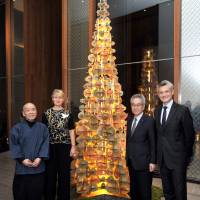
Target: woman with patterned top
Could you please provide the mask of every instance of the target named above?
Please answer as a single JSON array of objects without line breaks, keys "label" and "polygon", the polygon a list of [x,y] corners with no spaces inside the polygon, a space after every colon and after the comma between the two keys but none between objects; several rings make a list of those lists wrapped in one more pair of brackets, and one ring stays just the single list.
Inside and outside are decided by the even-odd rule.
[{"label": "woman with patterned top", "polygon": [[72,116],[69,110],[65,110],[63,106],[64,104],[64,91],[57,89],[55,89],[52,94],[53,107],[49,108],[43,115],[42,120],[47,126],[49,131],[49,139],[50,143],[49,150],[49,159],[47,162],[46,174],[45,193],[45,200],[55,200],[57,195],[58,200],[70,200],[70,164],[71,160],[70,156],[74,156],[76,152],[75,141],[74,124]]}]

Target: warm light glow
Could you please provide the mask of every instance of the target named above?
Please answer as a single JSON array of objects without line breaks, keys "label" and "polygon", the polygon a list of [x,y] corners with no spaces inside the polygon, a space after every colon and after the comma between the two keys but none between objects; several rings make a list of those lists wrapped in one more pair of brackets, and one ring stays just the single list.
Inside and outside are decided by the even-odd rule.
[{"label": "warm light glow", "polygon": [[144,62],[141,72],[141,81],[142,83],[140,87],[138,88],[140,92],[141,93],[145,96],[146,100],[146,107],[145,112],[149,115],[153,115],[154,109],[157,104],[157,88],[156,90],[157,84],[157,76],[156,72],[155,63],[151,60],[153,60],[153,49],[149,49],[149,50],[144,51],[144,58],[143,60],[147,62]]},{"label": "warm light glow", "polygon": [[[102,195],[119,196],[113,193],[109,193],[106,189],[102,189],[100,190],[96,191],[98,192],[93,192],[89,195],[84,196],[86,195],[80,195],[83,197],[87,197],[88,198],[97,196]],[[125,194],[122,193],[120,196],[121,197],[128,198],[129,196]]]},{"label": "warm light glow", "polygon": [[121,197],[128,197],[129,187],[129,182],[128,171],[126,167],[125,155],[126,127],[126,120],[125,106],[122,105],[122,91],[121,86],[118,82],[117,71],[115,61],[116,57],[112,54],[116,51],[112,48],[115,43],[112,41],[111,30],[108,8],[109,8],[106,0],[101,0],[98,4],[99,10],[96,12],[98,17],[96,21],[92,44],[88,58],[88,75],[85,79],[86,83],[83,87],[84,89],[83,93],[84,98],[79,101],[83,104],[79,106],[80,112],[78,116],[79,120],[76,125],[77,143],[79,153],[76,160],[72,164],[72,173],[73,183],[76,184],[77,192],[83,197],[92,197],[100,195],[109,195]]}]

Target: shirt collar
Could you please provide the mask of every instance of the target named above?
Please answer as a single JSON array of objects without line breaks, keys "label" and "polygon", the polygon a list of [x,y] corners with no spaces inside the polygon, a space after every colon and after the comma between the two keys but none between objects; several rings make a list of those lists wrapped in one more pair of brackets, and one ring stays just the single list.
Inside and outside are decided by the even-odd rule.
[{"label": "shirt collar", "polygon": [[36,121],[37,120],[31,121],[29,121],[25,119],[24,121],[27,123],[30,128],[31,128],[35,125]]},{"label": "shirt collar", "polygon": [[173,100],[170,100],[167,104],[163,104],[163,108],[165,106],[169,109],[170,109],[173,103]]},{"label": "shirt collar", "polygon": [[139,119],[140,120],[143,114],[143,112],[137,116],[134,116],[134,118],[136,118],[138,123]]}]

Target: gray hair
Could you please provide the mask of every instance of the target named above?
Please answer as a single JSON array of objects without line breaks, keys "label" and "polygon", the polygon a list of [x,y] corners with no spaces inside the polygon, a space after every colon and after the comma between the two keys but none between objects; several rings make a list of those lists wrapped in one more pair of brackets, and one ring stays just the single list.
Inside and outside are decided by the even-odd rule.
[{"label": "gray hair", "polygon": [[141,103],[145,106],[146,101],[144,95],[142,94],[135,94],[130,98],[130,102],[131,102],[135,99],[138,98],[143,102]]},{"label": "gray hair", "polygon": [[173,82],[172,84],[171,82],[167,80],[165,80],[161,81],[158,85],[158,89],[163,86],[168,86],[169,89],[173,90],[174,88]]}]

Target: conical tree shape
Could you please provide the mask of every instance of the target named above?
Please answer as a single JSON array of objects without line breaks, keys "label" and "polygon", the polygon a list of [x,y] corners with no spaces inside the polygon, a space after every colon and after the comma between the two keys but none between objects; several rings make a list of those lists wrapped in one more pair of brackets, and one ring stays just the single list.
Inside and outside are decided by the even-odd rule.
[{"label": "conical tree shape", "polygon": [[144,61],[143,66],[141,72],[141,81],[142,83],[139,89],[141,93],[145,96],[146,102],[146,104],[145,113],[151,116],[153,115],[154,111],[155,108],[158,102],[157,95],[157,83],[158,83],[157,79],[157,75],[156,71],[155,62],[151,61],[154,59],[153,53],[153,49],[149,49],[144,51]]},{"label": "conical tree shape", "polygon": [[84,97],[81,101],[80,112],[78,116],[80,120],[77,123],[76,128],[78,148],[79,153],[77,158],[73,164],[73,177],[75,180],[78,193],[85,197],[91,197],[99,195],[112,195],[122,197],[128,197],[129,185],[129,179],[126,166],[125,157],[126,120],[125,106],[123,106],[121,97],[123,93],[121,89],[121,85],[118,82],[117,71],[115,63],[116,57],[112,55],[116,51],[111,47],[115,44],[112,40],[111,29],[108,9],[109,7],[106,0],[101,0],[98,4],[99,10],[96,12],[98,17],[96,21],[92,44],[92,48],[88,57],[89,61],[88,68],[88,75],[85,79],[86,83],[84,86]]}]

